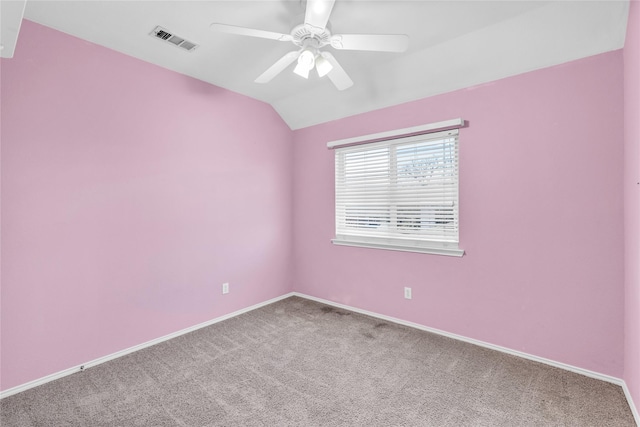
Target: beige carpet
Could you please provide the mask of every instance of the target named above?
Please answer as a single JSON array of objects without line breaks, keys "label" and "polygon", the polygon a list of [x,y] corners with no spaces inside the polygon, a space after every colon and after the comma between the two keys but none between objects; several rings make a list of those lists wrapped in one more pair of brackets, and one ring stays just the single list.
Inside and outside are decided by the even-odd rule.
[{"label": "beige carpet", "polygon": [[292,297],[234,318],[7,398],[0,401],[0,426],[11,426],[392,426],[634,426],[633,417],[620,387],[572,373],[436,335]]}]

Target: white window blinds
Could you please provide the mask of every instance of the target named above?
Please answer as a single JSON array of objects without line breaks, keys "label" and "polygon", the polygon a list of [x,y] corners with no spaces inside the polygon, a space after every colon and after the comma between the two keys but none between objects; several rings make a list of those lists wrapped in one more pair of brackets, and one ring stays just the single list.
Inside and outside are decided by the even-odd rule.
[{"label": "white window blinds", "polygon": [[458,248],[458,129],[337,148],[335,153],[336,219],[336,236],[333,243],[461,256],[464,252]]}]

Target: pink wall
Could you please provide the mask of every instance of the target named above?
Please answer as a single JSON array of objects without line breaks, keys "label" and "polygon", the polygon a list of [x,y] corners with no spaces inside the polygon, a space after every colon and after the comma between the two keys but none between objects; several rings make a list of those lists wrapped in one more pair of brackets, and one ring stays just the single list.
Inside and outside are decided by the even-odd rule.
[{"label": "pink wall", "polygon": [[624,53],[624,76],[625,96],[624,100],[625,118],[624,130],[625,134],[624,194],[625,202],[625,304],[625,327],[624,378],[631,393],[637,409],[640,410],[640,76],[640,1],[631,1],[630,10]]},{"label": "pink wall", "polygon": [[[295,131],[294,149],[294,289],[304,293],[432,327],[620,378],[623,372],[623,151],[623,74],[622,51],[616,51],[479,86]],[[460,241],[467,254],[462,258],[348,247],[334,246],[329,242],[334,234],[334,177],[333,152],[325,148],[328,141],[455,118],[460,116],[470,123],[460,134]],[[403,299],[403,286],[413,287],[413,301]]]},{"label": "pink wall", "polygon": [[[6,389],[272,298],[291,291],[291,214],[292,134],[268,105],[25,21],[14,59],[2,60],[2,390]],[[220,284],[229,281],[232,292],[222,297]]]}]

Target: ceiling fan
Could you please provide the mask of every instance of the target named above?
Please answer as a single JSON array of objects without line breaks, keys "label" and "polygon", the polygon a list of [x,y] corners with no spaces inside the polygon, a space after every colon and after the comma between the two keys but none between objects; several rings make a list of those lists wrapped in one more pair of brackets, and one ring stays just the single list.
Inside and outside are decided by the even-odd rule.
[{"label": "ceiling fan", "polygon": [[394,52],[404,52],[408,46],[408,36],[401,34],[331,34],[327,25],[335,0],[307,0],[304,22],[294,27],[289,34],[280,33],[217,23],[211,23],[210,28],[215,31],[224,33],[264,38],[293,43],[297,48],[282,57],[256,79],[256,83],[267,83],[297,60],[294,72],[307,79],[310,71],[315,68],[320,77],[327,76],[339,91],[352,87],[353,82],[331,53],[320,49],[328,45],[339,50],[352,50]]}]

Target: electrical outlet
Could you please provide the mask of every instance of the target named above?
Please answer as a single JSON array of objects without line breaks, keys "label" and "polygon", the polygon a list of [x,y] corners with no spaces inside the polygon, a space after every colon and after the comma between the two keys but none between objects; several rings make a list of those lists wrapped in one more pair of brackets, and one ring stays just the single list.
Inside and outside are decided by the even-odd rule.
[{"label": "electrical outlet", "polygon": [[405,287],[404,290],[404,298],[409,300],[412,299],[412,289],[409,287]]},{"label": "electrical outlet", "polygon": [[222,293],[224,294],[228,294],[229,292],[229,283],[223,283],[222,288]]}]

